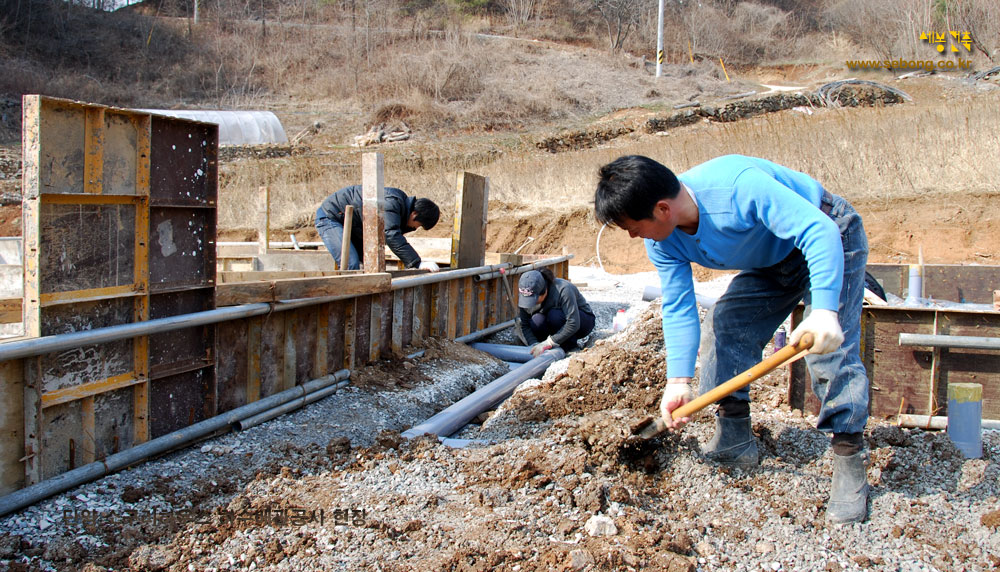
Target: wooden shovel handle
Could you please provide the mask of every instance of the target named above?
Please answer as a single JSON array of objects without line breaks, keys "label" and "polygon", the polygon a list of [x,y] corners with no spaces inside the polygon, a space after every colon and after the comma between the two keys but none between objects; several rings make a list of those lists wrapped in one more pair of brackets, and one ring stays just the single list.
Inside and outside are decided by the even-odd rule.
[{"label": "wooden shovel handle", "polygon": [[811,333],[805,333],[795,345],[787,345],[759,363],[718,386],[672,411],[670,416],[675,420],[690,416],[707,406],[733,393],[777,368],[806,354],[813,344],[813,337]]}]

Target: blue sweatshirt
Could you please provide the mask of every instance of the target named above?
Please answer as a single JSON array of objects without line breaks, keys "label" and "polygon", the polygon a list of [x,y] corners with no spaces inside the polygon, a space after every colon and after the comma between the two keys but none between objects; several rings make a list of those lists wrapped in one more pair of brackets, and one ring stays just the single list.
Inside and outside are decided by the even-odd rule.
[{"label": "blue sweatshirt", "polygon": [[759,158],[731,155],[710,160],[679,175],[678,179],[690,188],[698,205],[699,219],[697,232],[692,235],[676,229],[663,241],[645,240],[648,257],[657,269],[661,281],[663,328],[667,353],[667,377],[693,377],[699,347],[700,327],[690,263],[694,262],[708,268],[744,270],[769,267],[781,261],[796,248],[802,251],[808,265],[813,308],[837,311],[843,275],[843,251],[838,226],[819,207],[824,190],[819,183],[807,175]]}]

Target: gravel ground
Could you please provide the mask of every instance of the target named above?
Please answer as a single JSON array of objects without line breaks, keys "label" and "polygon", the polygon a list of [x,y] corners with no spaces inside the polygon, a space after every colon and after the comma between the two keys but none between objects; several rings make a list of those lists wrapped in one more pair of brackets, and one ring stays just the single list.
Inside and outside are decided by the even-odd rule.
[{"label": "gravel ground", "polygon": [[[398,432],[501,374],[507,366],[462,346],[438,341],[421,359],[384,362],[352,373],[354,386],[303,410],[240,433],[228,434],[72,490],[0,520],[0,567],[27,570],[513,570],[988,570],[1000,566],[1000,433],[984,433],[984,458],[966,461],[942,432],[902,429],[873,419],[866,434],[872,458],[868,481],[874,486],[868,522],[829,528],[823,519],[832,466],[828,438],[814,429],[815,418],[787,408],[784,373],[773,373],[752,386],[754,426],[762,451],[761,468],[751,472],[727,471],[705,460],[698,449],[711,435],[711,415],[700,415],[680,433],[642,443],[629,438],[632,428],[656,408],[664,372],[662,336],[657,303],[641,301],[644,287],[657,284],[653,273],[613,277],[591,269],[572,267],[570,272],[598,314],[598,325],[584,350],[554,364],[541,380],[527,382],[480,426],[468,427],[460,436],[488,440],[492,444],[453,450],[428,437],[405,442]],[[628,311],[629,328],[612,334],[610,321],[619,307]],[[698,293],[715,297],[725,288],[725,278],[698,286]],[[508,331],[487,341],[503,342]]]}]

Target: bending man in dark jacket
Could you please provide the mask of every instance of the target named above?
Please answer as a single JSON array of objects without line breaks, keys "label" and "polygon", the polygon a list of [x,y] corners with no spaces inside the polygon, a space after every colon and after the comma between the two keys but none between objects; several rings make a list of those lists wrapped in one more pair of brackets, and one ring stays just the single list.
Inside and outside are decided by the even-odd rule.
[{"label": "bending man in dark jacket", "polygon": [[[436,272],[440,268],[432,261],[421,261],[420,257],[403,235],[420,227],[429,230],[435,226],[439,219],[440,213],[438,206],[430,199],[410,197],[398,188],[385,187],[384,231],[386,243],[390,249],[403,263],[406,268],[420,268]],[[340,268],[345,209],[349,205],[354,207],[348,269],[360,270],[363,257],[362,185],[353,185],[339,190],[325,199],[316,212],[316,227],[322,241]]]},{"label": "bending man in dark jacket", "polygon": [[525,272],[519,280],[519,324],[526,343],[531,346],[531,353],[535,357],[557,345],[567,352],[578,348],[577,342],[593,330],[595,323],[595,316],[589,305],[576,286],[564,279],[555,278],[551,270],[547,268]]}]

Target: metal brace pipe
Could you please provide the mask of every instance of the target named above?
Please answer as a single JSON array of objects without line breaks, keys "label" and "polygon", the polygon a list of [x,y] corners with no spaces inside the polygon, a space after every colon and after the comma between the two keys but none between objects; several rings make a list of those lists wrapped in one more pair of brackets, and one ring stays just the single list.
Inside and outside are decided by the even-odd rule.
[{"label": "metal brace pipe", "polygon": [[899,346],[914,346],[995,350],[1000,350],[1000,338],[990,337],[963,336],[899,333]]}]

